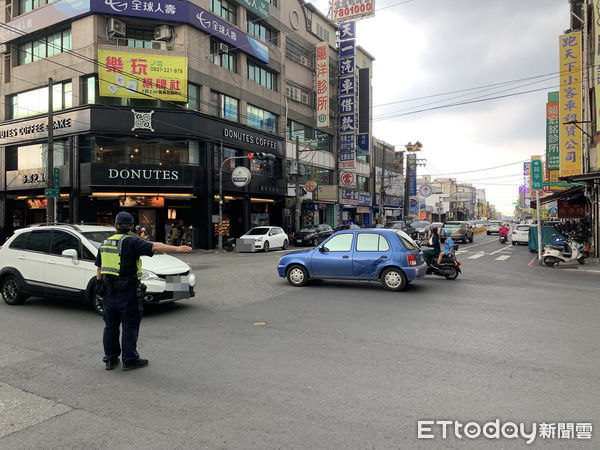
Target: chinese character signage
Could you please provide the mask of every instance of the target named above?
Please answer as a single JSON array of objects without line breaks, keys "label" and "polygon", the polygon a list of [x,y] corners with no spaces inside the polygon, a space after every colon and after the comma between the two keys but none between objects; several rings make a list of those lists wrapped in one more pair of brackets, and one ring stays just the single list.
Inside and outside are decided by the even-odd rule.
[{"label": "chinese character signage", "polygon": [[329,65],[328,42],[319,42],[316,47],[316,72],[317,94],[316,98],[317,104],[317,128],[329,127],[329,101],[330,97],[329,92]]},{"label": "chinese character signage", "polygon": [[559,115],[560,125],[559,129],[560,137],[560,177],[582,174],[582,134],[579,123],[582,119],[582,62],[581,35],[580,31],[567,34],[561,35],[559,39],[559,57],[560,79]]},{"label": "chinese character signage", "polygon": [[543,187],[543,173],[542,162],[540,156],[533,156],[531,162],[531,190],[541,190]]},{"label": "chinese character signage", "polygon": [[339,140],[339,148],[341,152],[350,151],[354,151],[356,146],[355,140],[355,136],[352,134],[343,134],[345,135],[340,135]]},{"label": "chinese character signage", "polygon": [[269,18],[269,4],[268,0],[237,0],[244,6],[249,9],[263,18]]},{"label": "chinese character signage", "polygon": [[340,77],[354,74],[355,62],[354,57],[348,57],[344,58],[341,58],[339,62],[339,75]]},{"label": "chinese character signage", "polygon": [[336,23],[346,22],[345,21],[365,18],[374,16],[375,12],[375,4],[374,0],[330,0],[331,20]]},{"label": "chinese character signage", "polygon": [[103,50],[98,50],[98,68],[100,95],[109,97],[146,98],[150,96],[164,100],[187,102],[187,92],[188,62],[186,57],[176,57],[157,54],[148,54]]},{"label": "chinese character signage", "polygon": [[417,158],[415,153],[411,153],[407,155],[407,160],[409,179],[409,196],[417,196]]},{"label": "chinese character signage", "polygon": [[340,121],[340,133],[354,133],[355,129],[355,118],[354,114],[349,114],[347,115],[340,115],[339,119]]},{"label": "chinese character signage", "polygon": [[346,171],[340,171],[340,185],[347,187],[355,187],[356,185],[356,176],[354,172]]},{"label": "chinese character signage", "polygon": [[356,91],[356,81],[354,76],[339,78],[339,96],[350,95],[355,95]]},{"label": "chinese character signage", "polygon": [[351,39],[356,39],[356,24],[353,20],[339,24],[339,37],[340,41]]},{"label": "chinese character signage", "polygon": [[344,170],[353,171],[355,168],[355,153],[356,152],[353,151],[349,152],[341,152],[339,156],[339,168]]},{"label": "chinese character signage", "polygon": [[370,144],[369,133],[360,133],[362,134],[358,134],[358,149],[363,153],[369,153],[370,149]]},{"label": "chinese character signage", "polygon": [[342,114],[351,114],[355,113],[355,97],[353,96],[349,96],[347,97],[340,97],[339,100],[339,113]]},{"label": "chinese character signage", "polygon": [[339,47],[339,56],[343,58],[348,57],[354,57],[355,55],[355,41],[356,40],[352,39],[351,40],[341,41]]},{"label": "chinese character signage", "polygon": [[548,94],[548,102],[546,105],[546,127],[546,161],[548,170],[558,170],[560,163],[560,144],[559,129],[560,125],[559,114],[559,92],[552,92]]}]

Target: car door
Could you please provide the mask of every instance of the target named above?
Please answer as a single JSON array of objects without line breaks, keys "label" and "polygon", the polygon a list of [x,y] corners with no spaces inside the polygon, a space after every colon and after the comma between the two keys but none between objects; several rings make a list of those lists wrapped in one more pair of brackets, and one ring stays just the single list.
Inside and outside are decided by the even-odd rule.
[{"label": "car door", "polygon": [[46,265],[49,254],[52,234],[52,230],[34,230],[29,233],[29,236],[24,248],[17,253],[18,267],[21,274],[27,283],[35,290],[42,290],[45,278],[44,274],[46,269]]},{"label": "car door", "polygon": [[281,229],[276,227],[272,229],[270,233],[272,233],[272,247],[276,247],[278,248],[283,246],[283,234],[279,231],[281,231]]},{"label": "car door", "polygon": [[[53,232],[52,243],[49,256],[47,262],[47,268],[45,274],[45,282],[54,288],[75,293],[86,289],[87,285],[87,280],[85,274],[85,265],[90,264],[88,261],[83,261],[82,256],[81,243],[78,237],[73,234],[63,230],[55,229]],[[75,250],[77,253],[77,259],[62,255],[64,250]]]},{"label": "car door", "polygon": [[332,237],[313,251],[311,259],[311,276],[319,278],[348,278],[353,276],[352,261],[352,246],[354,238],[354,233],[342,233]]},{"label": "car door", "polygon": [[362,232],[357,232],[355,250],[353,254],[353,274],[355,278],[376,279],[381,269],[392,260],[391,248],[385,236],[378,233]]}]

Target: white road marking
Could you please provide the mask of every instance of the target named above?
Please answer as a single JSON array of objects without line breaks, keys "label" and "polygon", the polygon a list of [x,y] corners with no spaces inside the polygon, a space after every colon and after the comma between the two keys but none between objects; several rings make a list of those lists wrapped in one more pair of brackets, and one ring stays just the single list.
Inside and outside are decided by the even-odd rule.
[{"label": "white road marking", "polygon": [[493,254],[499,253],[505,250],[510,251],[512,251],[512,248],[510,247],[504,247],[491,253],[489,254],[491,255],[495,255]]},{"label": "white road marking", "polygon": [[477,259],[482,257],[485,256],[485,253],[478,253],[468,257],[468,259]]},{"label": "white road marking", "polygon": [[501,261],[503,261],[508,259],[512,256],[510,255],[504,255],[497,257],[496,260]]}]

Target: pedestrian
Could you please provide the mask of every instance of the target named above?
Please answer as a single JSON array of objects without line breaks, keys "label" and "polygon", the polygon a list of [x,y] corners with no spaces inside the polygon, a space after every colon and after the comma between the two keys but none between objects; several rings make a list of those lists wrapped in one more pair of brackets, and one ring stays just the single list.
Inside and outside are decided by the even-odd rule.
[{"label": "pedestrian", "polygon": [[143,226],[141,229],[140,237],[145,240],[148,240],[148,236],[146,232],[146,230]]},{"label": "pedestrian", "polygon": [[139,225],[138,225],[134,228],[136,229],[136,233],[139,237],[141,235],[141,231],[142,227]]},{"label": "pedestrian", "polygon": [[171,240],[173,245],[175,246],[179,246],[180,231],[177,225],[174,225],[171,232]]},{"label": "pedestrian", "polygon": [[[173,246],[161,243],[144,241],[133,233],[134,220],[132,214],[122,211],[117,214],[115,221],[116,234],[105,240],[99,249],[95,263],[97,267],[96,284],[97,294],[103,297],[103,315],[105,326],[103,334],[104,356],[103,360],[107,370],[111,370],[119,365],[119,357],[122,357],[122,370],[137,369],[148,365],[148,360],[140,358],[136,348],[143,308],[143,298],[146,287],[140,282],[142,275],[141,256],[150,256],[158,252],[190,252],[192,247],[184,246]],[[122,324],[122,339],[119,343],[119,329]]]}]

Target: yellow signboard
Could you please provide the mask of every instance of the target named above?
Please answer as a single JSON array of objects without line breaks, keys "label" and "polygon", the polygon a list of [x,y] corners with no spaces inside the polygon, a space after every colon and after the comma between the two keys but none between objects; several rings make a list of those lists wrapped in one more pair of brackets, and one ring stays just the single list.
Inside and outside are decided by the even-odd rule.
[{"label": "yellow signboard", "polygon": [[183,102],[187,102],[188,72],[188,62],[186,57],[167,56],[156,54],[136,53],[106,50],[98,50],[98,71],[100,96],[117,97],[155,99]]},{"label": "yellow signboard", "polygon": [[560,177],[582,174],[582,134],[581,130],[582,112],[582,63],[581,32],[572,32],[560,36],[559,45],[560,88],[559,92],[560,106],[559,112],[560,128]]}]

